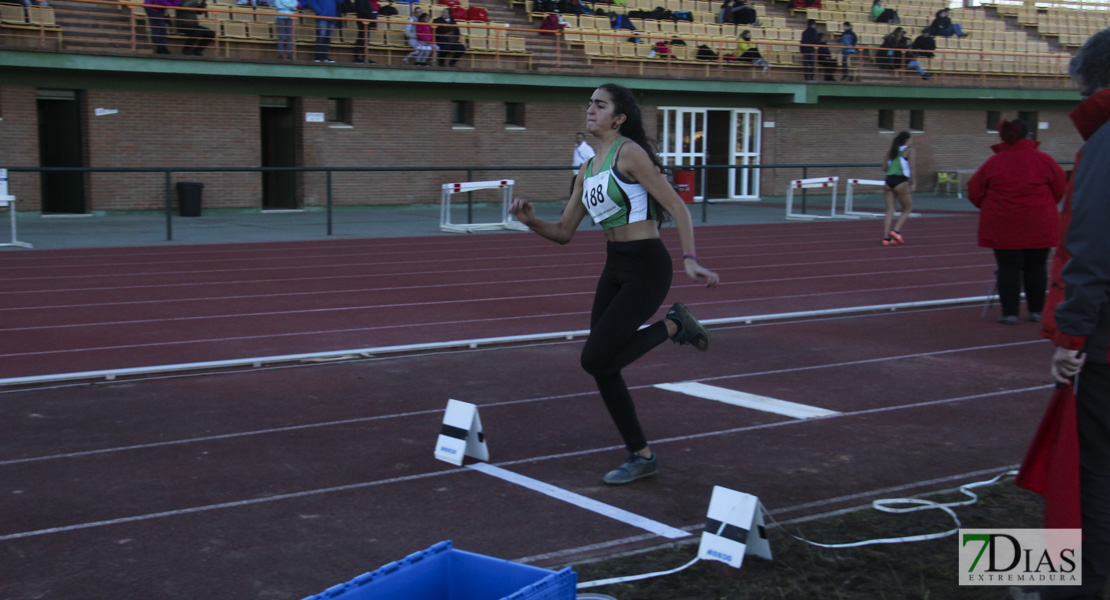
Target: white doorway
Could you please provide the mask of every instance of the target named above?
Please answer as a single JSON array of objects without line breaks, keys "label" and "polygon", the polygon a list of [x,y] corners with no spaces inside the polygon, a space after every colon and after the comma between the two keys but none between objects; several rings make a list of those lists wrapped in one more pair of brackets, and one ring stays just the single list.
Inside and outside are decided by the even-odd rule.
[{"label": "white doorway", "polygon": [[[660,157],[664,165],[677,167],[709,164],[760,165],[761,127],[761,112],[757,109],[712,109],[688,107],[659,107],[658,134]],[[703,191],[713,200],[759,200],[759,169],[714,169],[708,173],[706,182],[702,182],[702,172],[698,172],[695,189],[695,201],[703,201]]]}]

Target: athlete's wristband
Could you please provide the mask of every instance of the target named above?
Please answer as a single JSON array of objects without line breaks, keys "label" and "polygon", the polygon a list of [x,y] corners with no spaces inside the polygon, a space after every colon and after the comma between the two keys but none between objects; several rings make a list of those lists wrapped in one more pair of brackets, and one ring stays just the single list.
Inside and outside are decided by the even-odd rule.
[{"label": "athlete's wristband", "polygon": [[689,259],[693,259],[696,263],[700,263],[697,258],[696,255],[692,254],[684,254],[683,256],[683,260]]}]

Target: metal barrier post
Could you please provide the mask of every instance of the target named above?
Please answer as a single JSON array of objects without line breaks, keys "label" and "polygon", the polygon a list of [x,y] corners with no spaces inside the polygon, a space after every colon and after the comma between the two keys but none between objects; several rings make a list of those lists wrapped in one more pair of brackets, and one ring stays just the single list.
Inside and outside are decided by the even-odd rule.
[{"label": "metal barrier post", "polygon": [[333,218],[332,209],[333,205],[332,186],[332,171],[327,169],[326,174],[326,188],[327,186],[326,199],[327,227],[327,235],[332,235],[333,227]]},{"label": "metal barrier post", "polygon": [[[802,189],[801,208],[801,214],[807,214],[807,192],[805,188]],[[808,179],[808,167],[803,166],[802,179]]]},{"label": "metal barrier post", "polygon": [[708,167],[704,165],[701,168],[701,179],[702,213],[702,221],[703,223],[707,222],[707,213],[708,199],[706,189],[706,181],[708,174]]},{"label": "metal barrier post", "polygon": [[[472,209],[472,192],[468,191],[467,194],[467,224],[473,224]],[[472,169],[467,168],[466,173],[466,182],[472,182]]]},{"label": "metal barrier post", "polygon": [[166,223],[167,241],[173,241],[172,228],[172,204],[171,181],[171,172],[167,169],[164,174],[164,195],[165,207]]}]

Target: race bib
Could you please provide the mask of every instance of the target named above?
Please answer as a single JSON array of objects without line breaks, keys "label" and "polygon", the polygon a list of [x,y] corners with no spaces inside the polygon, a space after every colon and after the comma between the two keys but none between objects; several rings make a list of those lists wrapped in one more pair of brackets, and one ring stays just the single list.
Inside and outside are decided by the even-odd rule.
[{"label": "race bib", "polygon": [[620,212],[621,208],[608,195],[608,188],[610,181],[610,171],[604,171],[585,180],[583,184],[582,200],[595,224],[599,224],[610,217]]}]

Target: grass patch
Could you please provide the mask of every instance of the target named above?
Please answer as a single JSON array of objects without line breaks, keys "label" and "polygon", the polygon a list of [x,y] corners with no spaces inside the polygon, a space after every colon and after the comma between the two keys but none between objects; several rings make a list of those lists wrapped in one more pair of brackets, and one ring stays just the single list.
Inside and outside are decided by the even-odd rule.
[{"label": "grass patch", "polygon": [[[950,516],[936,509],[895,516],[868,508],[843,515],[768,527],[773,562],[748,556],[740,570],[716,561],[700,561],[680,573],[646,580],[582,590],[612,596],[618,600],[840,600],[999,600],[1005,592],[1005,586],[958,586],[958,536],[920,542],[876,545],[843,549],[825,549],[796,540],[789,533],[821,543],[840,543],[941,532],[954,528]],[[981,497],[976,504],[955,509],[964,528],[1042,528],[1043,503],[1040,496],[1019,488],[1008,481],[974,490]],[[697,543],[680,543],[663,548],[574,566],[580,582],[673,569],[687,562],[696,555]],[[926,496],[933,501],[948,502],[967,499],[956,491]]]}]

